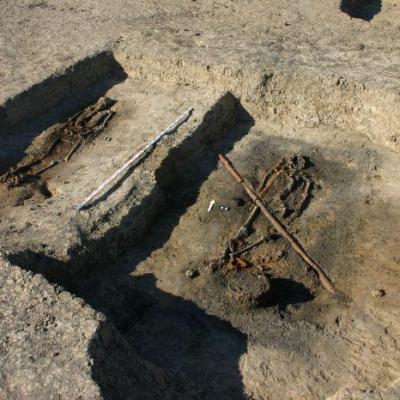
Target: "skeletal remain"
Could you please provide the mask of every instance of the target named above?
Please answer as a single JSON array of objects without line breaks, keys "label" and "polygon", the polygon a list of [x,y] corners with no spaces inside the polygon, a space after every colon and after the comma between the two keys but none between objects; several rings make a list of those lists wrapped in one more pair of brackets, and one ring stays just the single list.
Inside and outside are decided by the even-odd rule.
[{"label": "skeletal remain", "polygon": [[250,250],[255,247],[267,241],[268,241],[269,237],[268,235],[265,235],[259,239],[251,244],[248,245],[243,248],[231,253],[230,256],[233,257],[237,256],[245,252]]},{"label": "skeletal remain", "polygon": [[231,271],[248,268],[252,266],[252,264],[248,261],[240,257],[234,257],[226,268],[225,271],[224,275]]},{"label": "skeletal remain", "polygon": [[[243,238],[248,236],[252,225],[256,219],[259,211],[258,205],[254,206],[249,216],[237,233],[236,238]],[[263,187],[260,194],[265,195],[272,186],[276,179],[283,171],[284,170],[277,170],[271,177],[268,181],[267,185],[265,185],[264,189]]]},{"label": "skeletal remain", "polygon": [[232,163],[225,157],[221,154],[219,154],[219,159],[231,175],[241,184],[252,201],[259,207],[261,211],[279,233],[286,239],[287,239],[293,248],[301,257],[317,274],[321,283],[331,294],[335,294],[335,289],[331,281],[322,269],[306,252],[298,242],[288,231],[281,222],[276,219],[263,203],[260,197],[252,187],[251,184],[245,181],[234,167]]},{"label": "skeletal remain", "polygon": [[[73,145],[68,154],[64,157],[64,161],[68,161],[81,144],[85,144],[85,140],[89,141],[95,138],[99,132],[103,130],[115,113],[109,109],[115,102],[107,97],[101,97],[96,104],[92,105],[77,113],[65,122],[56,124],[44,132],[39,141],[41,144],[37,149],[22,160],[16,168],[10,168],[5,174],[0,177],[0,182],[5,183],[6,188],[10,188],[18,186],[24,182],[28,176],[35,176],[39,175],[38,170],[34,173],[29,173],[30,168],[44,161],[50,155],[60,142],[69,142],[79,135],[80,138]],[[61,160],[58,160],[55,165],[52,161],[49,165],[54,166]],[[44,170],[48,169],[47,165]]]},{"label": "skeletal remain", "polygon": [[[302,170],[307,167],[308,160],[304,157],[298,154],[296,154],[289,158],[285,157],[280,160],[269,170],[265,174],[257,190],[260,196],[264,196],[271,188],[276,180],[282,173],[287,172],[290,182],[289,186],[291,187],[294,183],[293,175],[297,172]],[[255,205],[247,219],[238,231],[235,238],[245,238],[249,235],[251,228],[257,217],[259,212],[259,207]],[[303,203],[306,201],[306,198]],[[308,197],[307,193],[306,197]]]},{"label": "skeletal remain", "polygon": [[211,200],[209,204],[209,206],[207,210],[208,212],[212,212],[211,211],[215,204],[216,203],[215,200]]},{"label": "skeletal remain", "polygon": [[83,139],[81,138],[79,138],[75,144],[72,147],[68,153],[64,158],[64,161],[68,162],[73,153],[79,148],[82,143]]},{"label": "skeletal remain", "polygon": [[312,187],[313,186],[312,181],[311,182],[308,178],[306,181],[304,190],[300,205],[298,208],[297,212],[297,216],[299,216],[301,212],[302,212],[306,205],[306,203],[311,193]]},{"label": "skeletal remain", "polygon": [[[273,167],[266,171],[262,178],[257,190],[265,193],[271,188],[272,184],[275,180],[277,178],[276,173],[280,171],[285,162],[285,158],[283,158],[274,165]],[[254,206],[249,216],[243,224],[239,229],[235,236],[235,240],[244,239],[248,237],[251,229],[251,227],[257,217],[259,210],[259,206]],[[222,259],[227,259],[231,252],[229,245],[229,241],[228,244],[225,248],[221,256]],[[269,187],[266,189],[267,182]]]},{"label": "skeletal remain", "polygon": [[90,139],[92,139],[100,132],[105,128],[108,122],[115,114],[114,112],[109,112],[111,111],[107,110],[108,113],[107,114],[101,123],[102,124],[97,125],[92,128],[92,134],[90,135]]},{"label": "skeletal remain", "polygon": [[47,170],[51,168],[59,163],[59,160],[53,160],[46,166],[33,173],[32,176],[37,176],[41,174]]}]

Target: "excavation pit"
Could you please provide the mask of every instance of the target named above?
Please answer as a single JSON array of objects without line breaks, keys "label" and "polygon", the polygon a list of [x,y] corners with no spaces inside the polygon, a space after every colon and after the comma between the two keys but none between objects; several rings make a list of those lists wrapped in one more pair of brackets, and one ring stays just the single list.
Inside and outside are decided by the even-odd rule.
[{"label": "excavation pit", "polygon": [[[393,235],[399,215],[397,153],[352,130],[326,126],[303,126],[294,117],[279,124],[262,116],[264,109],[217,86],[197,88],[192,85],[141,81],[129,77],[101,94],[115,100],[113,115],[96,140],[78,149],[68,161],[43,172],[50,195],[2,205],[0,222],[3,242],[11,262],[28,271],[43,274],[48,281],[62,286],[102,315],[113,328],[98,327],[88,346],[91,376],[104,398],[129,398],[133,380],[139,364],[164,377],[175,397],[213,399],[326,398],[344,387],[359,385],[381,389],[397,378],[399,357],[395,338],[400,328],[394,321],[397,311],[397,238]],[[278,176],[264,199],[274,214],[323,268],[338,290],[334,297],[322,288],[317,277],[260,214],[245,238],[237,242],[234,252],[264,236],[269,239],[239,256],[242,261],[228,260],[223,266],[214,264],[254,207],[240,186],[217,161],[219,152],[229,158],[254,188],[260,183],[263,174],[285,157],[294,173]],[[195,110],[186,122],[160,142],[138,166],[127,171],[80,213],[74,207],[152,137],[170,124],[189,106]],[[106,358],[103,349],[114,341],[127,350],[112,351]],[[145,385],[137,395],[146,398],[152,388]],[[371,296],[373,290],[384,290],[385,296]],[[191,278],[186,271],[197,271]],[[216,203],[209,212],[211,200]]]}]

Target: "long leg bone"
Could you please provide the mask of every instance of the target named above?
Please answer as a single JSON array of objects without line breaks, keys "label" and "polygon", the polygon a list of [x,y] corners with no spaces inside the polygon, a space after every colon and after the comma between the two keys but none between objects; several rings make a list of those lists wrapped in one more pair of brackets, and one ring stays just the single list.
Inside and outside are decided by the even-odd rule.
[{"label": "long leg bone", "polygon": [[219,155],[219,159],[231,175],[241,184],[252,201],[259,207],[262,212],[277,231],[281,235],[286,239],[287,239],[293,248],[300,256],[317,274],[321,283],[330,294],[335,294],[335,289],[331,281],[322,269],[306,252],[293,236],[288,231],[281,222],[279,222],[263,203],[260,197],[254,190],[251,185],[245,181],[227,158],[220,154]]}]

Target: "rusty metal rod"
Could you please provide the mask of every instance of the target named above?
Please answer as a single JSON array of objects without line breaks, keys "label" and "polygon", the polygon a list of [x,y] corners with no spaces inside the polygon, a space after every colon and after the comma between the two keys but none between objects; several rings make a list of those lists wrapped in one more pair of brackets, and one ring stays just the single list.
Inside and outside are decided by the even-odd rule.
[{"label": "rusty metal rod", "polygon": [[219,153],[219,159],[231,175],[241,184],[252,201],[259,207],[261,211],[277,231],[286,239],[287,239],[293,248],[300,256],[317,274],[321,283],[329,293],[335,294],[335,289],[331,281],[322,269],[306,252],[293,236],[288,231],[281,222],[279,222],[276,218],[267,208],[263,203],[258,194],[254,190],[249,183],[246,182],[228,159]]},{"label": "rusty metal rod", "polygon": [[[281,159],[281,160],[265,173],[256,191],[262,195],[264,195],[269,190],[275,181],[278,176],[283,172],[282,167],[284,165],[285,159]],[[237,239],[249,236],[249,231],[252,225],[258,216],[259,208],[257,205],[254,205],[253,209],[246,220],[240,228],[237,233],[235,237]]]},{"label": "rusty metal rod", "polygon": [[[249,232],[249,229],[256,219],[259,211],[260,211],[260,208],[256,205],[255,205],[250,214],[248,218],[245,222],[240,229],[238,233],[238,238],[242,233],[246,232]],[[259,192],[261,196],[262,195],[266,194],[270,188],[271,188],[277,177],[283,172],[282,170],[278,170],[272,175],[268,181],[267,185],[263,188],[261,192]]]}]

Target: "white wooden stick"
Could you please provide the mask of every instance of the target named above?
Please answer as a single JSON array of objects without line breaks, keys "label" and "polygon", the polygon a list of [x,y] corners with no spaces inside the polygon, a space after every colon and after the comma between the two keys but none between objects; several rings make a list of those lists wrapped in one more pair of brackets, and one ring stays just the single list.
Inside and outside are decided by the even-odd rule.
[{"label": "white wooden stick", "polygon": [[151,147],[157,143],[163,136],[173,131],[180,125],[187,120],[194,108],[189,108],[173,123],[160,133],[152,140],[141,150],[133,156],[111,176],[105,181],[95,190],[88,196],[84,200],[84,201],[76,206],[76,210],[80,210],[84,207],[101,191],[108,185],[118,176],[124,171],[130,167],[134,165],[135,162],[139,161],[142,156],[151,149]]}]

